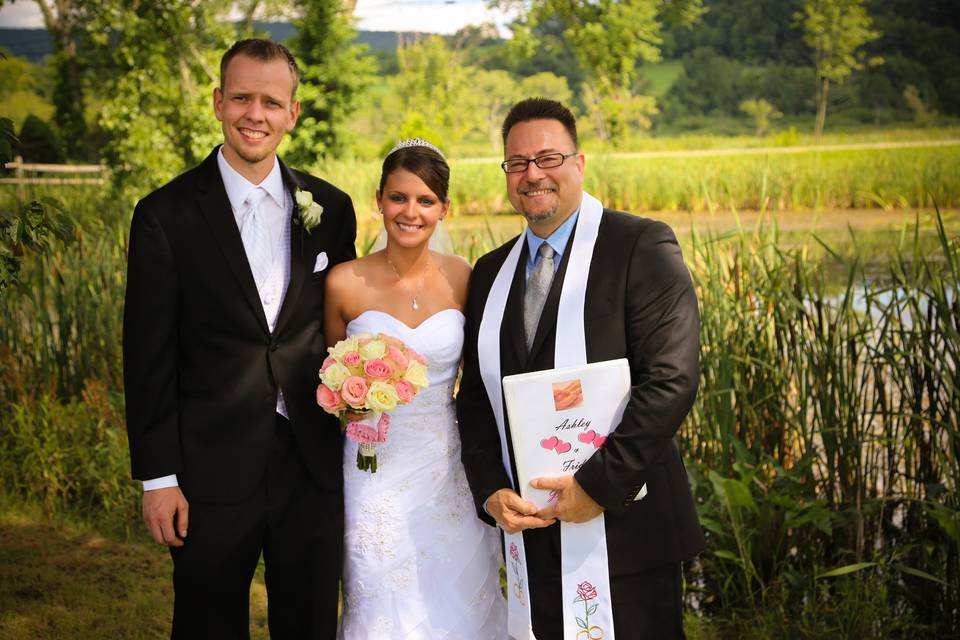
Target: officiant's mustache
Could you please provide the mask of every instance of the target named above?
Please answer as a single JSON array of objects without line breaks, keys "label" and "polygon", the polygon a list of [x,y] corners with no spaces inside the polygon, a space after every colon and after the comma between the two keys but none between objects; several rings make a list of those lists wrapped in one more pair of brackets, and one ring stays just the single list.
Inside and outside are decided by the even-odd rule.
[{"label": "officiant's mustache", "polygon": [[557,187],[555,184],[547,182],[525,182],[518,190],[521,194],[526,195],[532,192],[540,190],[545,190],[556,191]]}]

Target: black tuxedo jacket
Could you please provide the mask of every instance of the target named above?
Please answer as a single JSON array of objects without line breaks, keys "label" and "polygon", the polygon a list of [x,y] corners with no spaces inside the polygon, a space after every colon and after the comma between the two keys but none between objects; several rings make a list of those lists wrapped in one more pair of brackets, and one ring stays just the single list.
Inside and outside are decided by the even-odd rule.
[{"label": "black tuxedo jacket", "polygon": [[[139,201],[131,223],[123,338],[126,411],[133,477],[141,480],[175,474],[187,498],[208,502],[236,502],[250,495],[263,477],[275,430],[278,390],[282,390],[296,443],[311,474],[321,487],[339,489],[342,485],[340,432],[337,422],[318,408],[315,398],[319,367],[326,353],[322,331],[324,280],[332,265],[355,257],[356,218],[350,196],[323,181],[280,164],[284,182],[289,190],[307,190],[324,209],[320,224],[307,232],[292,220],[290,278],[274,331],[271,335],[219,170],[216,148],[202,163]],[[314,274],[315,258],[324,251],[330,261],[327,269]]]},{"label": "black tuxedo jacket", "polygon": [[[699,377],[699,318],[697,301],[674,234],[665,224],[618,212],[604,210],[588,276],[585,304],[586,348],[588,363],[627,357],[631,369],[632,393],[620,424],[575,475],[580,485],[604,508],[612,577],[690,558],[703,548],[704,542],[675,435],[694,401]],[[462,442],[462,457],[480,517],[492,524],[482,505],[494,491],[511,486],[503,467],[498,432],[478,367],[477,336],[487,295],[515,239],[479,259],[472,274],[468,299],[464,369],[457,405]],[[524,342],[522,314],[527,248],[525,243],[506,304],[500,335],[501,376],[553,368],[557,312],[574,232],[563,255],[545,305],[529,357]],[[525,540],[559,550],[559,525],[542,530],[525,531]],[[644,482],[649,492],[643,500],[633,501]]]}]

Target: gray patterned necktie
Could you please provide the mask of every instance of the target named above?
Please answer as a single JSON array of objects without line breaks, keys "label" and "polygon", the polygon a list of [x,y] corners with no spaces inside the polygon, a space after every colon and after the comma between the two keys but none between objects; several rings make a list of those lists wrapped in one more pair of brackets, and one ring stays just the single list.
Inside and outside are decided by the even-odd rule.
[{"label": "gray patterned necktie", "polygon": [[539,259],[532,270],[527,281],[523,304],[523,313],[527,352],[531,350],[543,307],[551,286],[554,275],[554,250],[547,242],[543,242],[538,249]]}]

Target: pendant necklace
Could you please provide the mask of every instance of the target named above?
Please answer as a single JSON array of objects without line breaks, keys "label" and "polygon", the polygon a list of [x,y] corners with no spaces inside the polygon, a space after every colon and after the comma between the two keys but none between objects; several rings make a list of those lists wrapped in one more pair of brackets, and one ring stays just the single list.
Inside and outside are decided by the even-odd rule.
[{"label": "pendant necklace", "polygon": [[430,258],[428,253],[426,263],[419,278],[418,284],[415,291],[411,291],[403,280],[399,272],[388,256],[387,252],[385,249],[383,254],[388,264],[398,278],[398,282],[410,298],[412,302],[411,307],[414,311],[419,310],[420,306],[418,303],[417,298],[422,292],[425,282],[425,277],[430,266]]}]

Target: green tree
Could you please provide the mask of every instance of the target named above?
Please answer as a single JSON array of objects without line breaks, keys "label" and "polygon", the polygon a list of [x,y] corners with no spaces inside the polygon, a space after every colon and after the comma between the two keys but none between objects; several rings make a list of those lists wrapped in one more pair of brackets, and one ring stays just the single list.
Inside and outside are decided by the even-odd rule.
[{"label": "green tree", "polygon": [[212,113],[212,92],[219,79],[219,58],[236,36],[228,19],[231,4],[228,0],[197,2],[190,0],[170,0],[160,3],[130,3],[123,0],[100,0],[93,3],[85,27],[92,43],[90,72],[103,100],[99,122],[109,139],[104,150],[122,199],[130,201],[199,162],[220,139],[219,127]]},{"label": "green tree", "polygon": [[511,25],[518,48],[529,54],[533,51],[536,29],[541,23],[551,20],[560,21],[563,26],[562,37],[573,49],[586,75],[582,92],[594,126],[604,141],[620,140],[631,127],[650,128],[649,116],[657,110],[653,98],[636,95],[637,62],[659,62],[664,20],[691,25],[703,12],[701,0],[545,0],[541,2],[502,2],[522,10],[521,17]]},{"label": "green tree", "polygon": [[92,151],[86,146],[87,128],[84,112],[86,103],[86,94],[83,82],[84,65],[80,53],[83,48],[83,25],[89,0],[35,0],[54,45],[54,55],[56,74],[53,96],[55,108],[54,120],[60,133],[67,155],[72,158],[89,159]]},{"label": "green tree", "polygon": [[295,164],[312,165],[320,156],[340,156],[349,144],[349,133],[346,124],[372,80],[376,67],[375,59],[368,54],[366,46],[355,43],[356,33],[352,25],[353,2],[343,2],[339,0],[303,0],[298,3],[302,15],[295,23],[297,31],[290,44],[301,68],[301,84],[297,94],[302,106],[298,124],[292,132],[290,145],[284,155]]},{"label": "green tree", "polygon": [[764,135],[769,126],[772,119],[780,118],[783,114],[774,107],[768,100],[762,99],[749,99],[745,100],[740,103],[740,110],[745,113],[753,117],[757,136],[760,137]]},{"label": "green tree", "polygon": [[61,150],[61,144],[55,133],[47,123],[35,115],[31,114],[26,117],[21,127],[17,149],[20,156],[27,162],[44,163],[62,163],[64,159]]},{"label": "green tree", "polygon": [[802,24],[804,31],[804,41],[813,50],[816,73],[815,99],[817,104],[817,112],[814,131],[815,139],[819,141],[824,128],[831,83],[841,84],[853,71],[862,69],[868,64],[879,64],[879,58],[867,59],[863,46],[881,36],[879,32],[872,29],[872,21],[865,8],[862,0],[805,0],[803,10],[795,15],[795,19]]},{"label": "green tree", "polygon": [[412,44],[402,44],[397,51],[400,73],[391,79],[391,86],[398,102],[396,112],[402,122],[407,122],[416,114],[442,137],[430,140],[442,148],[459,143],[475,126],[476,117],[464,117],[463,106],[471,103],[469,97],[473,90],[469,69],[462,64],[460,54],[449,49],[444,39],[439,36],[432,36]]}]

